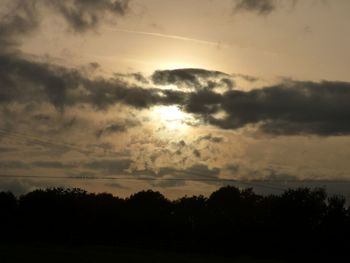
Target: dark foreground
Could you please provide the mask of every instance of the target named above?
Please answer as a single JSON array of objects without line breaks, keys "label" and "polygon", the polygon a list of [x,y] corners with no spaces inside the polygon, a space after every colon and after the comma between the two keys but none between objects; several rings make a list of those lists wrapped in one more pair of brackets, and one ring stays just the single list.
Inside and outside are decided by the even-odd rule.
[{"label": "dark foreground", "polygon": [[337,196],[328,197],[324,189],[312,189],[305,188],[289,190],[280,195],[262,196],[256,194],[250,189],[241,190],[231,186],[226,186],[212,193],[208,198],[201,196],[185,197],[172,201],[166,198],[158,192],[150,191],[143,191],[124,199],[107,194],[91,194],[79,189],[57,189],[37,190],[17,198],[10,193],[0,193],[0,224],[1,228],[0,241],[1,246],[0,262],[147,262],[260,262],[256,259],[276,259],[271,262],[284,262],[282,259],[294,262],[304,260],[310,262],[318,261],[322,259],[349,258],[350,244],[350,210],[347,206],[344,198]]},{"label": "dark foreground", "polygon": [[281,259],[252,258],[246,257],[234,257],[236,258],[213,255],[206,255],[186,253],[178,253],[152,250],[132,249],[91,246],[83,247],[47,246],[49,245],[38,244],[33,245],[2,245],[0,249],[0,263],[15,263],[19,262],[34,263],[50,262],[51,263],[76,263],[80,262],[87,263],[102,263],[106,262],[135,263],[210,263],[226,263],[230,262],[245,263],[281,263],[288,262]]}]

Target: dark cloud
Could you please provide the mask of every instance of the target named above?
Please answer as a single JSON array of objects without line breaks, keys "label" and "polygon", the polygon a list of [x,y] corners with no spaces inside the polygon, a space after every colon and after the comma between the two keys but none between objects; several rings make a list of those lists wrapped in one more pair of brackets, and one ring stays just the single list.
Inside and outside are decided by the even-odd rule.
[{"label": "dark cloud", "polygon": [[219,109],[219,105],[222,99],[221,95],[210,90],[206,89],[202,90],[198,90],[200,91],[190,93],[186,102],[184,106],[184,108],[187,112],[205,114],[211,114],[216,113]]},{"label": "dark cloud", "polygon": [[223,119],[209,118],[209,122],[226,129],[237,129],[249,124],[258,124],[261,130],[267,133],[278,135],[291,135],[306,134],[329,135],[345,135],[350,133],[350,125],[348,121],[350,114],[350,106],[348,102],[350,98],[350,83],[324,81],[319,83],[315,82],[308,82],[291,81],[281,84],[254,90],[247,92],[235,90],[225,93],[222,98],[221,109],[228,115]]},{"label": "dark cloud", "polygon": [[[233,90],[234,83],[226,73],[195,68],[157,71],[150,77],[155,85],[175,84],[179,87],[192,87],[194,91],[188,92],[145,87],[149,82],[145,77],[138,73],[132,75],[140,85],[131,84],[118,78],[104,79],[91,79],[81,71],[33,61],[16,52],[9,52],[4,47],[0,53],[0,103],[21,102],[49,102],[62,112],[66,105],[73,105],[81,103],[91,104],[97,109],[104,109],[111,105],[121,103],[137,108],[147,108],[157,105],[179,105],[182,110],[193,114],[213,125],[226,129],[238,129],[250,124],[255,125],[263,132],[278,135],[314,134],[321,135],[345,135],[350,133],[350,107],[348,102],[350,97],[350,83],[325,81],[319,83],[290,81],[277,85],[249,91]],[[36,1],[30,0],[26,1],[14,1],[0,23],[0,47],[13,46],[17,38],[32,32],[40,25],[40,13],[43,5],[62,17],[76,31],[84,31],[97,26],[106,14],[123,15],[128,7],[128,1],[94,0]],[[267,14],[275,9],[283,1],[265,0],[241,0],[235,2],[235,9],[256,12],[260,14]],[[136,123],[113,123],[98,131],[99,135],[125,131]],[[34,116],[37,121],[49,121],[49,116],[43,114]],[[218,93],[215,89],[221,85],[227,86],[226,92]],[[214,117],[217,112],[223,112],[227,115],[223,118]],[[238,75],[249,81],[257,81],[249,76]]]},{"label": "dark cloud", "polygon": [[96,28],[102,19],[103,20],[108,13],[114,15],[124,15],[128,9],[129,0],[48,0],[43,2],[47,5],[45,6],[52,8],[56,14],[60,15],[67,23],[71,28],[77,32],[83,32],[92,28]]},{"label": "dark cloud", "polygon": [[[193,113],[212,124],[225,129],[238,129],[250,124],[258,127],[263,132],[276,135],[300,135],[304,134],[327,135],[346,135],[350,133],[350,125],[348,121],[350,114],[350,105],[348,102],[350,98],[350,83],[346,82],[332,81],[313,82],[309,81],[285,81],[283,83],[249,91],[235,90],[229,90],[222,94],[216,92],[205,87],[192,92],[183,93],[177,92],[177,96],[182,97],[182,99],[178,99],[176,103],[181,103],[182,109],[190,113]],[[191,74],[187,75],[187,71],[181,70],[179,71],[165,71],[166,79],[170,78],[170,82],[176,83],[181,86],[180,82],[182,81],[186,84],[200,85],[192,73],[194,72],[206,75],[211,75],[208,71],[190,70]],[[213,117],[216,112],[224,112],[227,117],[221,118]],[[155,74],[164,74],[159,71]],[[248,79],[255,82],[255,79]],[[214,75],[219,73],[213,72]],[[160,82],[165,84],[168,82]]]},{"label": "dark cloud", "polygon": [[6,44],[11,45],[16,42],[16,37],[21,37],[34,31],[40,26],[41,20],[44,14],[43,13],[48,9],[56,15],[64,19],[68,26],[76,32],[84,32],[97,27],[101,21],[105,19],[106,15],[110,14],[113,16],[121,16],[125,14],[128,9],[129,0],[25,0],[14,0],[6,7],[6,14],[1,18],[0,29],[0,45]]},{"label": "dark cloud", "polygon": [[[2,86],[0,93],[0,102],[17,101],[49,100],[58,109],[63,111],[65,105],[70,105],[78,103],[89,103],[98,108],[104,108],[117,103],[121,103],[138,108],[146,108],[156,105],[168,105],[179,104],[186,112],[193,113],[214,125],[227,129],[238,129],[249,124],[260,125],[260,129],[267,133],[279,135],[307,134],[330,135],[338,135],[349,134],[350,126],[347,121],[350,116],[350,106],[348,102],[350,95],[350,83],[333,81],[313,82],[288,81],[281,84],[249,91],[231,90],[221,94],[207,88],[200,89],[192,92],[184,92],[132,86],[117,79],[103,79],[91,80],[83,76],[80,72],[50,65],[31,62],[23,59],[4,56],[0,56],[0,80],[7,85]],[[110,125],[99,133],[123,131],[130,123]],[[216,118],[212,115],[220,111],[226,112],[226,117],[222,119]],[[206,71],[195,70],[201,74],[211,74]],[[78,87],[86,92],[77,91]],[[189,78],[184,78],[186,84]]]},{"label": "dark cloud", "polygon": [[96,137],[101,137],[102,134],[107,134],[114,133],[125,132],[127,129],[128,128],[124,125],[120,123],[115,123],[110,125],[98,131],[96,135],[98,136]]},{"label": "dark cloud", "polygon": [[26,102],[41,99],[41,100],[46,99],[43,93],[47,96],[48,100],[58,109],[62,110],[66,99],[66,92],[67,88],[73,89],[78,87],[79,74],[73,70],[69,70],[62,67],[55,67],[52,65],[45,63],[36,63],[16,56],[0,54],[0,80],[2,84],[0,91],[0,102],[9,102],[14,100]]},{"label": "dark cloud", "polygon": [[204,84],[203,86],[203,82],[211,78],[223,78],[226,85],[227,85],[227,74],[217,71],[212,71],[203,69],[191,68],[187,68],[183,69],[167,70],[155,71],[151,77],[154,84],[159,85],[176,85],[180,87],[186,86],[199,89],[205,87],[210,88],[213,83],[211,82],[206,82],[207,86]]},{"label": "dark cloud", "polygon": [[[155,105],[169,105],[181,103],[183,99],[182,95],[177,92],[169,91],[163,91],[159,89],[151,89],[130,85],[128,83],[117,80],[98,80],[94,81],[84,80],[84,87],[89,91],[89,95],[82,97],[75,97],[72,102],[77,102],[77,101],[90,103],[101,109],[117,103],[122,103],[137,108],[148,108]],[[86,101],[82,101],[84,97]]]},{"label": "dark cloud", "polygon": [[[65,105],[86,102],[102,108],[107,106],[111,99],[114,104],[118,99],[136,107],[146,107],[151,104],[152,94],[136,88],[129,91],[123,83],[116,81],[110,82],[106,86],[104,80],[92,82],[84,76],[85,72],[53,65],[49,63],[39,63],[28,58],[16,49],[23,37],[38,29],[46,12],[49,11],[63,18],[74,31],[84,32],[97,27],[100,22],[106,18],[108,14],[115,16],[123,16],[128,9],[129,0],[15,0],[3,5],[5,15],[0,18],[0,103],[21,102],[44,102],[48,101],[56,107],[59,111],[63,112]],[[76,90],[81,86],[85,88],[85,97]],[[101,86],[105,87],[104,94],[98,90]],[[37,120],[42,121],[49,120],[38,116]],[[95,68],[99,65],[91,63],[89,67]],[[92,92],[92,96],[87,96],[88,92]],[[108,96],[116,96],[109,100]],[[108,90],[112,86],[112,90]]]},{"label": "dark cloud", "polygon": [[201,156],[201,154],[199,150],[195,149],[193,151],[193,155],[197,157],[198,158],[202,157]]},{"label": "dark cloud", "polygon": [[259,15],[267,15],[284,5],[288,5],[293,6],[296,4],[297,0],[234,0],[234,11],[237,12],[251,12],[255,13]]},{"label": "dark cloud", "polygon": [[125,132],[130,128],[132,128],[141,125],[141,123],[137,121],[133,120],[129,119],[131,120],[125,120],[121,122],[118,122],[110,124],[102,129],[98,130],[96,134],[97,137],[101,137],[103,135],[107,135],[115,133]]},{"label": "dark cloud", "polygon": [[[157,105],[178,105],[183,110],[196,116],[206,122],[225,129],[237,129],[250,125],[254,125],[266,133],[277,135],[298,135],[305,134],[328,135],[346,135],[350,133],[350,125],[348,121],[350,116],[350,83],[333,81],[314,82],[300,81],[285,81],[279,84],[249,91],[244,91],[236,89],[216,90],[224,74],[220,72],[197,69],[185,69],[169,71],[157,71],[152,76],[153,81],[158,84],[176,83],[177,86],[191,85],[195,88],[189,91],[167,90],[129,83],[117,78],[103,78],[91,79],[82,72],[74,69],[70,69],[46,63],[35,62],[18,56],[4,54],[0,55],[0,81],[2,85],[0,91],[0,103],[18,102],[20,103],[49,102],[62,113],[66,105],[89,104],[99,110],[120,103],[139,109],[151,107]],[[113,123],[99,131],[98,135],[124,131],[129,127],[135,126],[136,123]],[[216,82],[206,79],[207,76],[216,77]],[[225,113],[223,118],[218,118],[216,113]],[[46,116],[37,116],[38,119],[45,121]]]},{"label": "dark cloud", "polygon": [[223,142],[224,138],[222,137],[214,136],[211,134],[207,134],[209,135],[201,136],[196,140],[196,142],[207,141],[214,143],[219,143]]},{"label": "dark cloud", "polygon": [[130,73],[124,74],[126,73],[120,73],[114,72],[113,74],[116,78],[120,79],[131,80],[131,82],[135,82],[135,81],[141,84],[146,85],[150,84],[150,82],[149,78],[148,78],[141,73],[140,72]]},{"label": "dark cloud", "polygon": [[126,171],[130,166],[133,160],[127,159],[102,159],[100,160],[92,161],[85,164],[85,168],[88,168],[93,170],[97,170],[103,173],[105,173],[111,175],[116,175],[125,174],[128,172]]},{"label": "dark cloud", "polygon": [[228,89],[230,89],[234,88],[235,84],[235,82],[231,79],[227,78],[223,78],[219,81],[225,84],[226,85]]},{"label": "dark cloud", "polygon": [[111,105],[118,103],[123,103],[138,108],[146,108],[158,104],[164,105],[182,103],[183,97],[182,93],[171,91],[164,91],[157,89],[149,89],[133,85],[118,79],[99,79],[91,80],[81,72],[74,69],[70,69],[46,63],[41,63],[33,61],[17,56],[4,54],[0,56],[0,81],[2,84],[0,91],[0,103],[6,103],[15,101],[20,102],[42,102],[49,101],[60,111],[64,110],[65,105],[73,105],[79,103],[86,103],[91,104],[98,108],[103,109]]},{"label": "dark cloud", "polygon": [[[0,102],[24,99],[28,101],[32,99],[37,99],[38,95],[43,88],[52,103],[61,110],[63,110],[67,87],[77,87],[78,74],[73,70],[69,70],[62,67],[55,67],[46,63],[36,63],[27,59],[16,49],[23,37],[34,32],[39,28],[43,18],[43,12],[48,9],[57,15],[62,17],[73,30],[81,32],[96,28],[101,21],[105,18],[108,13],[119,16],[124,15],[128,8],[128,0],[28,0],[24,1],[20,0],[14,0],[2,6],[5,14],[0,19],[0,81],[1,85],[0,94]],[[22,89],[26,90],[23,95]]]},{"label": "dark cloud", "polygon": [[132,73],[131,76],[137,81],[144,84],[149,84],[149,80],[140,73]]},{"label": "dark cloud", "polygon": [[235,3],[235,8],[234,6],[235,11],[244,11],[255,12],[259,14],[268,14],[273,11],[276,7],[275,6],[275,0],[237,0],[239,1],[234,1]]}]

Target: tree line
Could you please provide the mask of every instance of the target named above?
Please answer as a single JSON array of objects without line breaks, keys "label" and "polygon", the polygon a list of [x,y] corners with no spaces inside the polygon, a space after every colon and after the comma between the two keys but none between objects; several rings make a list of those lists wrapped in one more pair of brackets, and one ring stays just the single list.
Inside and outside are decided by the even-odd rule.
[{"label": "tree line", "polygon": [[138,192],[127,198],[120,198],[108,193],[89,193],[81,189],[72,189],[54,188],[33,191],[18,197],[9,192],[0,192],[0,241],[10,243],[41,242],[51,244],[80,245],[101,245],[164,249],[203,253],[218,253],[230,255],[250,255],[297,256],[307,254],[312,257],[320,257],[338,255],[346,255],[350,247],[350,209],[346,204],[345,198],[340,196],[328,196],[325,189],[298,188],[286,190],[282,194],[262,196],[254,193],[253,189],[239,189],[233,186],[225,186],[213,192],[209,197],[199,196],[187,196],[174,200],[169,200],[159,192],[150,190]]}]

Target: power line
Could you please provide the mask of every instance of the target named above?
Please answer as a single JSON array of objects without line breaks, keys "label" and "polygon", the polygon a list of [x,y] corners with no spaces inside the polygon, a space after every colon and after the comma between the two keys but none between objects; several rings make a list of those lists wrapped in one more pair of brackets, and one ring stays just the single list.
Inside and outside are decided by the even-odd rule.
[{"label": "power line", "polygon": [[[144,177],[125,177],[101,176],[97,177],[93,176],[52,176],[44,175],[46,176],[26,175],[8,175],[0,174],[0,178],[17,178],[40,179],[54,179],[77,180],[112,180],[135,181],[187,181],[202,182],[233,183],[256,187],[265,188],[273,190],[287,190],[287,186],[276,185],[276,183],[282,183],[286,184],[297,183],[350,183],[350,181],[340,180],[302,180],[298,181],[294,180],[273,180],[273,182],[265,180],[243,180],[219,178],[210,178],[210,175],[204,175],[200,169],[191,169],[193,170],[177,171],[181,174],[189,174],[196,177],[178,178]],[[76,145],[61,143],[54,143],[50,141],[46,141],[30,135],[23,133],[7,130],[0,127],[0,136],[7,136],[27,142],[36,145],[44,147],[58,147],[78,151],[85,154],[94,153],[91,150],[83,149]]]},{"label": "power line", "polygon": [[[206,182],[231,183],[241,184],[249,186],[257,187],[266,188],[273,190],[284,190],[288,189],[287,187],[277,186],[266,181],[262,180],[249,180],[251,181],[233,179],[221,178],[168,178],[146,177],[142,177],[108,176],[66,176],[34,175],[20,175],[0,174],[0,178],[7,179],[19,178],[24,179],[54,179],[77,180],[110,180],[133,181],[183,181]],[[336,181],[324,180],[317,181],[315,180],[306,180],[304,181],[293,181],[295,183],[350,183],[350,181],[344,180],[334,180]],[[281,181],[275,181],[278,182],[283,182]],[[289,181],[290,184],[292,181]]]},{"label": "power line", "polygon": [[7,136],[14,139],[21,140],[23,141],[21,142],[28,142],[32,144],[44,147],[53,147],[57,148],[70,149],[76,151],[87,154],[92,152],[86,149],[83,149],[75,145],[63,143],[55,143],[51,141],[40,139],[31,135],[30,135],[23,133],[8,130],[0,128],[0,135],[5,136]]},{"label": "power line", "polygon": [[183,181],[204,182],[208,182],[229,183],[233,183],[256,187],[267,188],[273,190],[277,190],[282,191],[287,189],[285,188],[267,185],[266,182],[253,182],[243,181],[232,179],[208,178],[167,178],[145,177],[124,177],[102,176],[97,177],[93,176],[52,176],[44,175],[46,176],[34,175],[12,175],[0,174],[0,178],[13,179],[13,178],[30,179],[54,179],[77,180],[109,180],[132,181]]},{"label": "power line", "polygon": [[[96,152],[83,146],[81,146],[74,144],[70,144],[62,142],[53,142],[49,140],[45,140],[32,135],[26,133],[13,131],[0,128],[0,136],[5,136],[11,139],[11,138],[15,140],[43,147],[50,148],[50,147],[63,149],[76,151],[87,155],[95,155],[96,157],[97,153]],[[108,150],[108,154],[111,155],[116,154],[120,154],[119,152]],[[96,147],[97,149],[97,146],[93,146]]]},{"label": "power line", "polygon": [[[19,178],[42,179],[54,179],[77,180],[113,180],[136,181],[188,181],[207,182],[228,183],[226,182],[234,183],[238,183],[251,186],[258,187],[267,188],[275,190],[286,190],[276,186],[269,186],[265,181],[262,186],[260,182],[256,183],[239,181],[232,179],[208,178],[209,175],[203,175],[199,169],[194,169],[190,171],[178,171],[191,174],[196,178],[167,178],[145,177],[100,177],[78,176],[39,176],[31,175],[27,176],[19,175],[0,175],[0,178]],[[11,131],[6,129],[0,128],[0,135],[9,136],[16,139],[25,140],[30,143],[40,146],[47,147],[51,146],[75,150],[87,154],[92,151],[82,150],[75,146],[62,143],[53,143],[49,141],[45,141],[36,137],[23,133]]]}]

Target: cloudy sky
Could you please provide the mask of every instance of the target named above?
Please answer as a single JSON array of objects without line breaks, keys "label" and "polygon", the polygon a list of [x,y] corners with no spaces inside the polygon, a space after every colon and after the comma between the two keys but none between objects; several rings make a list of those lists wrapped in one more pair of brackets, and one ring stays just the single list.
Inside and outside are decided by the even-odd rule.
[{"label": "cloudy sky", "polygon": [[331,192],[349,195],[350,163],[350,54],[350,1],[343,0],[129,0],[0,0],[0,190],[10,190],[19,194],[37,188],[53,186],[78,187],[97,192],[106,191],[122,196],[147,188],[156,189],[172,198],[188,194],[207,194],[232,179],[240,187],[252,186],[261,192],[278,192],[290,186],[326,186]]}]

